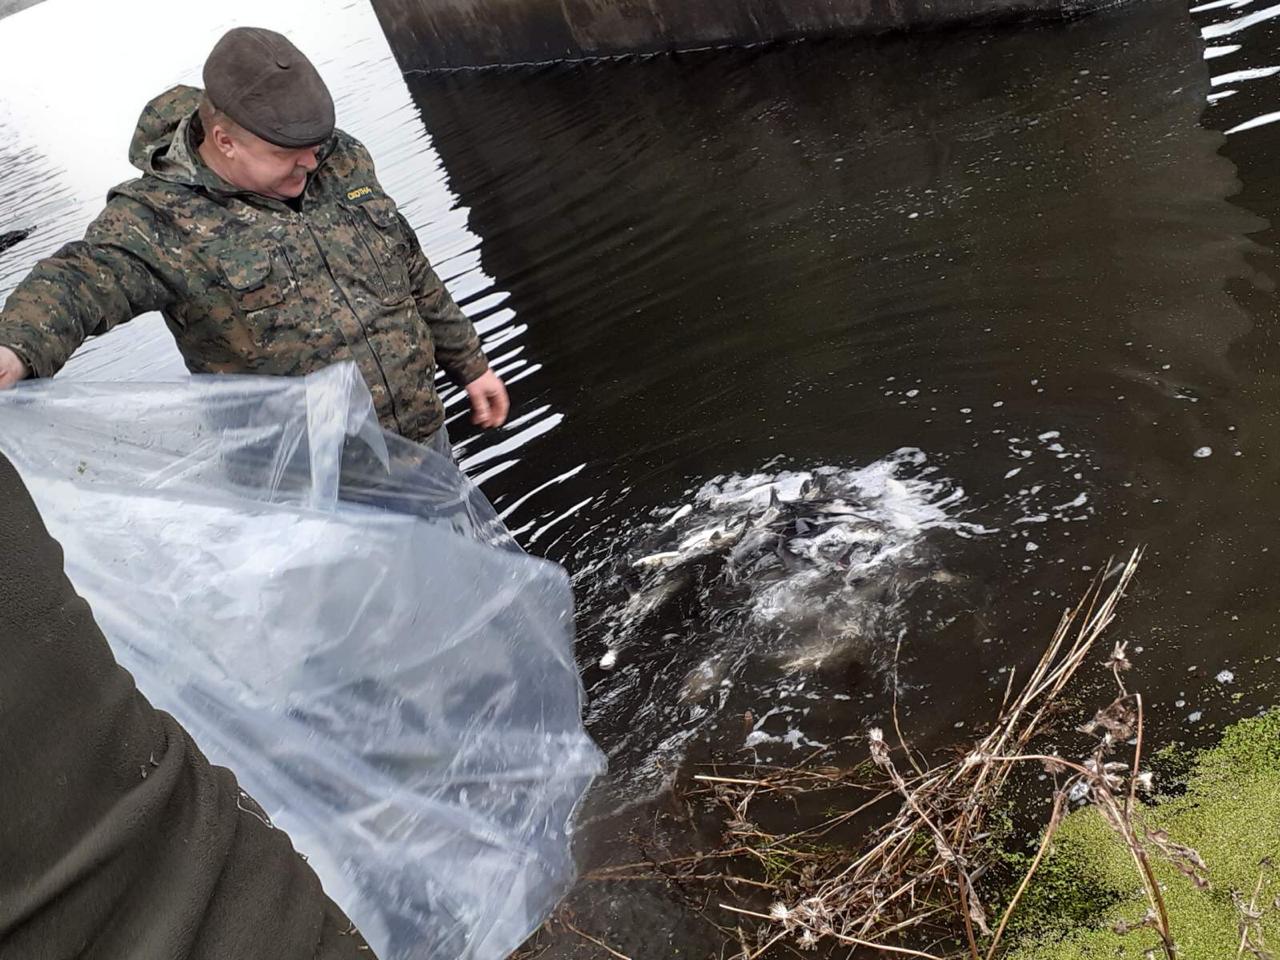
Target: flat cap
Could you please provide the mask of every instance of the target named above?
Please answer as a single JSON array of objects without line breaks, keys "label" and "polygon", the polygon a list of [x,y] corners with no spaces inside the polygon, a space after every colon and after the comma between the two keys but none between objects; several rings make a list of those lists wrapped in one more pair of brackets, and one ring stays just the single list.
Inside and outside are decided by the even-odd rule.
[{"label": "flat cap", "polygon": [[278,146],[303,147],[321,143],[332,135],[335,125],[335,110],[331,94],[313,64],[283,35],[263,28],[237,27],[226,33],[214,47],[204,65],[203,78],[207,95],[214,105],[247,130]]}]

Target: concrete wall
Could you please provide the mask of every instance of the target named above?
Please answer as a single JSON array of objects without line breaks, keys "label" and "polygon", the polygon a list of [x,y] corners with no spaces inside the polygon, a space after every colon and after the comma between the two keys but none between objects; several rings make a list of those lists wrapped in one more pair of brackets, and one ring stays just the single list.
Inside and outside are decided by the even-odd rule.
[{"label": "concrete wall", "polygon": [[42,0],[0,0],[0,18],[4,17],[42,2]]},{"label": "concrete wall", "polygon": [[794,37],[883,32],[993,19],[1063,18],[1118,4],[1124,0],[371,0],[402,68],[410,70],[538,62],[727,45],[741,45]]}]

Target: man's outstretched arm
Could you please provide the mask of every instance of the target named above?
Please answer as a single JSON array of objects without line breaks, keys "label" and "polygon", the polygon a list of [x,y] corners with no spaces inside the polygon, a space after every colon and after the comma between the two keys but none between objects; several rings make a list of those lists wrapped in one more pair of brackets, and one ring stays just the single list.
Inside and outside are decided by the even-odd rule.
[{"label": "man's outstretched arm", "polygon": [[175,296],[150,263],[157,233],[148,211],[129,199],[117,196],[89,228],[84,239],[66,245],[50,257],[41,260],[9,296],[0,315],[0,388],[7,388],[27,376],[48,377],[57,372],[87,337],[102,334],[119,324],[147,312],[165,308]]}]

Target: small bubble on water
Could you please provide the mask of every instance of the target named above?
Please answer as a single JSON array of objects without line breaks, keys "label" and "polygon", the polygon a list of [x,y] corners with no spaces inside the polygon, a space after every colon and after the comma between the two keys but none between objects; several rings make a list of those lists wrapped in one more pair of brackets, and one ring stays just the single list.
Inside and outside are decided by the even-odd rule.
[{"label": "small bubble on water", "polygon": [[1228,684],[1233,682],[1235,678],[1234,673],[1229,670],[1223,670],[1216,675],[1215,680],[1221,684]]},{"label": "small bubble on water", "polygon": [[1026,543],[1025,548],[1026,552],[1036,552],[1039,548],[1038,544],[1030,541]]},{"label": "small bubble on water", "polygon": [[1201,720],[1203,715],[1201,711],[1196,711],[1188,715],[1187,720],[1192,723],[1197,723]]},{"label": "small bubble on water", "polygon": [[1195,450],[1194,455],[1197,458],[1203,459],[1211,456],[1213,451],[1211,447],[1207,446],[1203,446]]}]

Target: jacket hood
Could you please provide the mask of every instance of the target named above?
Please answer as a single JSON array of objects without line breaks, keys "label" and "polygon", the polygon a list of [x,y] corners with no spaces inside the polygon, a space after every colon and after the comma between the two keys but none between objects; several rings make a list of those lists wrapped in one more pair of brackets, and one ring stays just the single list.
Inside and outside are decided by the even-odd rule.
[{"label": "jacket hood", "polygon": [[[195,87],[179,85],[157,96],[146,105],[138,121],[129,149],[129,161],[141,172],[167,182],[202,187],[214,193],[229,194],[247,194],[251,192],[229,184],[207,167],[197,154],[190,135],[192,125],[198,123],[197,111],[204,91]],[[337,130],[318,154],[322,165],[345,135]]]},{"label": "jacket hood", "polygon": [[188,133],[200,102],[201,90],[191,86],[176,86],[150,101],[142,111],[129,148],[129,160],[138,170],[167,181],[194,185],[202,181],[202,166],[193,155]]}]

